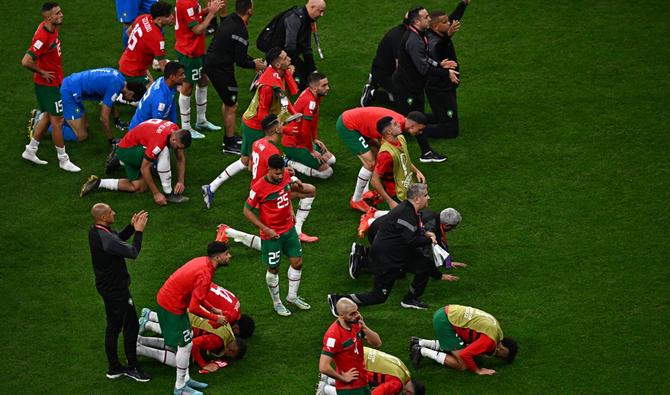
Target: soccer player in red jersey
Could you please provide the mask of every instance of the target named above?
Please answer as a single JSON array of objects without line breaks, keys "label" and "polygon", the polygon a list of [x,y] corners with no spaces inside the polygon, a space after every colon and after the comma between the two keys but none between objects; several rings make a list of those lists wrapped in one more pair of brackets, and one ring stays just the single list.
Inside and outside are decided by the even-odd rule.
[{"label": "soccer player in red jersey", "polygon": [[318,131],[319,109],[322,100],[330,91],[329,81],[325,75],[315,71],[310,74],[307,79],[308,86],[300,95],[294,105],[294,110],[303,115],[296,132],[288,131],[283,134],[281,143],[284,147],[284,152],[289,160],[288,165],[300,173],[309,176],[326,179],[333,175],[332,166],[336,160],[335,156],[330,152],[322,141],[318,139]]},{"label": "soccer player in red jersey", "polygon": [[[371,393],[368,384],[368,378],[365,365],[364,350],[362,339],[364,338],[368,344],[374,347],[380,347],[382,343],[379,335],[365,324],[355,302],[348,298],[342,298],[337,301],[336,309],[338,317],[326,332],[323,338],[323,345],[319,362],[319,369],[321,373],[335,379],[337,392],[353,395],[363,395]],[[334,361],[336,369],[331,366]]]},{"label": "soccer player in red jersey", "polygon": [[[185,149],[191,145],[191,136],[188,130],[178,128],[176,124],[165,120],[151,119],[141,123],[124,136],[116,149],[116,154],[123,163],[128,178],[122,179],[99,179],[96,175],[91,175],[81,188],[80,195],[82,197],[99,188],[129,192],[143,192],[148,187],[151,191],[156,204],[165,205],[169,202],[179,203],[188,200],[181,195],[185,188]],[[178,181],[172,190],[170,163],[170,148],[174,149],[177,162]],[[153,180],[152,173],[152,164],[157,161],[157,170],[158,170],[165,195],[159,191]]]},{"label": "soccer player in red jersey", "polygon": [[151,13],[138,16],[132,26],[129,36],[128,43],[119,61],[119,69],[128,82],[139,82],[148,86],[153,80],[149,68],[155,58],[157,59],[162,71],[167,61],[165,58],[165,43],[163,34],[161,30],[162,26],[170,26],[174,24],[174,15],[172,6],[162,1],[158,1],[151,6]]},{"label": "soccer player in red jersey", "polygon": [[[266,175],[268,171],[268,161],[271,156],[276,155],[282,156],[280,139],[284,132],[289,133],[293,131],[292,127],[282,125],[276,115],[269,114],[261,121],[266,137],[255,141],[252,147],[251,160],[249,163],[249,169],[252,174],[252,185],[258,180]],[[295,226],[300,242],[312,243],[318,241],[318,237],[308,235],[302,232],[302,228],[311,210],[311,208],[316,192],[316,188],[313,184],[302,183],[302,188],[298,189],[294,186],[291,187],[291,198],[300,198],[297,213],[295,217]]]},{"label": "soccer player in red jersey", "polygon": [[196,129],[218,131],[222,128],[206,120],[207,96],[207,88],[209,81],[207,77],[203,72],[203,67],[205,55],[205,37],[207,28],[222,7],[224,3],[219,0],[211,0],[203,11],[198,0],[177,0],[175,7],[176,11],[175,36],[175,49],[177,53],[177,60],[185,66],[186,78],[180,89],[179,104],[182,128],[191,130],[191,97],[194,83],[196,86],[195,91],[197,116]]},{"label": "soccer player in red jersey", "polygon": [[515,340],[503,336],[503,332],[497,319],[489,313],[473,307],[452,304],[444,306],[436,311],[433,316],[433,325],[437,340],[431,340],[414,337],[410,338],[410,358],[415,368],[419,366],[421,359],[427,357],[434,360],[440,364],[460,371],[469,370],[479,375],[492,375],[497,372],[492,369],[478,367],[473,358],[479,356],[495,356],[504,360],[509,363],[513,362],[518,350],[518,346]]},{"label": "soccer player in red jersey", "polygon": [[261,75],[256,84],[256,92],[242,118],[242,124],[243,140],[241,148],[241,158],[231,164],[210,183],[202,186],[203,198],[207,208],[210,208],[216,191],[224,182],[247,168],[252,145],[256,141],[264,136],[261,121],[270,113],[275,114],[282,122],[295,112],[288,96],[296,94],[298,90],[297,85],[291,74],[291,58],[282,50],[275,47],[267,51],[266,58],[269,65]]},{"label": "soccer player in red jersey", "polygon": [[376,160],[376,155],[380,147],[379,140],[383,137],[377,130],[377,122],[384,117],[390,116],[399,124],[403,132],[407,132],[413,135],[420,134],[426,126],[427,122],[425,115],[419,112],[411,112],[405,117],[394,111],[380,107],[362,107],[348,110],[341,114],[336,123],[337,134],[353,154],[359,157],[363,165],[360,169],[354,193],[350,201],[350,207],[366,213],[370,209],[363,199],[363,194],[368,190],[369,182],[373,172]]},{"label": "soccer player in red jersey", "polygon": [[161,330],[167,346],[177,347],[176,360],[176,367],[177,373],[174,394],[191,393],[195,390],[204,389],[208,385],[191,379],[188,371],[192,346],[191,342],[193,335],[187,312],[192,314],[215,322],[220,325],[226,325],[227,321],[221,310],[214,307],[206,301],[206,296],[212,282],[213,274],[219,266],[228,266],[231,256],[226,243],[214,241],[207,246],[207,256],[194,258],[175,271],[161,287],[156,298],[158,305],[157,312]]},{"label": "soccer player in red jersey", "polygon": [[267,265],[266,283],[272,299],[275,312],[282,316],[288,316],[292,313],[283,305],[279,295],[279,279],[278,272],[282,255],[286,255],[289,260],[288,278],[289,282],[287,301],[302,310],[307,310],[312,307],[296,294],[300,284],[302,269],[302,248],[294,225],[295,221],[291,203],[291,184],[295,184],[299,189],[303,184],[284,167],[284,161],[279,155],[272,155],[268,161],[269,170],[266,175],[253,184],[243,210],[245,217],[254,225],[260,229],[261,245],[261,259]]},{"label": "soccer player in red jersey", "polygon": [[[39,165],[44,165],[49,162],[40,159],[36,154],[41,140],[50,124],[52,128],[52,137],[57,153],[60,169],[72,172],[78,172],[82,170],[71,162],[65,150],[62,127],[63,123],[63,108],[60,89],[63,79],[63,72],[61,58],[61,46],[58,27],[62,24],[63,14],[60,6],[53,2],[45,2],[42,7],[42,16],[44,20],[38,27],[34,34],[31,45],[21,61],[22,66],[34,73],[33,78],[38,105],[38,110],[46,112],[48,116],[41,117],[34,129],[31,121],[30,132],[30,140],[22,154],[22,158]],[[33,109],[32,114],[36,116],[37,111]]]}]

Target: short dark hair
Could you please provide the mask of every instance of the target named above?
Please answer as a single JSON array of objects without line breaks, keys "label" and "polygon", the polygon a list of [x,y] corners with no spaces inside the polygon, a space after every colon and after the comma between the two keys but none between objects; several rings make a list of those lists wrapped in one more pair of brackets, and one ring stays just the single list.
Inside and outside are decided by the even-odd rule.
[{"label": "short dark hair", "polygon": [[421,112],[417,111],[413,111],[409,113],[408,113],[406,117],[406,118],[415,122],[419,124],[425,125],[429,124],[428,123],[427,117]]},{"label": "short dark hair", "polygon": [[163,77],[166,79],[177,74],[180,69],[184,70],[185,69],[184,65],[177,61],[171,61],[166,64],[164,68]]},{"label": "short dark hair", "polygon": [[171,15],[173,11],[173,6],[163,1],[157,1],[151,6],[150,11],[152,18],[163,17],[167,17]]},{"label": "short dark hair", "polygon": [[393,119],[391,116],[387,116],[382,118],[376,123],[376,128],[379,133],[383,135],[384,135],[384,130],[389,126],[390,126],[393,121]]},{"label": "short dark hair", "polygon": [[192,140],[191,134],[189,130],[185,129],[181,129],[174,132],[173,133],[179,142],[184,145],[184,149],[190,147]]},{"label": "short dark hair", "polygon": [[207,247],[207,255],[208,257],[212,257],[215,255],[226,252],[229,248],[227,243],[218,241],[214,241],[210,243],[209,243]]},{"label": "short dark hair", "polygon": [[132,81],[130,81],[126,83],[126,88],[134,93],[133,96],[133,101],[139,101],[145,93],[146,91],[146,87],[143,83]]},{"label": "short dark hair", "polygon": [[414,387],[414,394],[417,395],[424,395],[425,393],[426,392],[424,383],[418,380],[412,379],[411,382],[413,383]]},{"label": "short dark hair", "polygon": [[267,63],[270,64],[273,62],[281,55],[282,49],[278,47],[271,47],[265,54],[265,58]]},{"label": "short dark hair", "polygon": [[252,336],[255,330],[255,322],[251,316],[244,314],[242,314],[236,323],[238,327],[239,331],[238,335],[243,338],[248,338]]},{"label": "short dark hair", "polygon": [[447,15],[445,11],[441,10],[437,10],[430,13],[430,17],[434,23],[436,19],[441,17]]},{"label": "short dark hair", "polygon": [[425,9],[425,7],[419,5],[415,5],[417,6],[414,6],[408,11],[406,20],[411,24],[415,22],[419,15],[420,11]]},{"label": "short dark hair", "polygon": [[261,121],[261,125],[263,130],[266,131],[277,124],[279,121],[276,115],[272,113],[270,113],[264,117]]},{"label": "short dark hair", "polygon": [[238,351],[237,355],[235,359],[239,360],[243,358],[246,353],[247,349],[247,344],[245,340],[244,341],[241,337],[237,337],[236,336],[235,341],[237,343]]},{"label": "short dark hair", "polygon": [[506,347],[509,351],[507,357],[503,359],[508,363],[512,363],[514,360],[518,351],[518,346],[517,342],[513,339],[508,337],[506,337],[501,340],[502,345]]},{"label": "short dark hair", "polygon": [[59,6],[60,5],[55,2],[45,2],[42,6],[41,11],[42,13],[50,11],[54,8]]},{"label": "short dark hair", "polygon": [[280,155],[274,154],[268,160],[268,167],[271,169],[283,169],[285,166],[284,160]]},{"label": "short dark hair", "polygon": [[308,85],[310,85],[315,82],[318,82],[326,78],[327,78],[326,75],[320,72],[316,71],[314,71],[308,75],[307,80]]},{"label": "short dark hair", "polygon": [[236,0],[235,6],[235,10],[237,14],[241,14],[242,15],[246,13],[251,7],[252,9],[252,0]]}]

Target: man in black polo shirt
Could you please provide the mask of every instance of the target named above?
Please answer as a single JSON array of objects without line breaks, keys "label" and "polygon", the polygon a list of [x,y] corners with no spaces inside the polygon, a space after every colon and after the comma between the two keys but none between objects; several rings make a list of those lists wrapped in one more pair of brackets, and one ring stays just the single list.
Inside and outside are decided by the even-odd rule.
[{"label": "man in black polo shirt", "polygon": [[[124,375],[140,382],[146,382],[150,380],[151,376],[139,369],[136,353],[136,344],[139,327],[135,306],[129,291],[130,279],[125,262],[125,258],[136,259],[140,251],[143,231],[148,219],[148,212],[142,211],[134,214],[129,225],[119,233],[113,231],[110,227],[115,221],[116,214],[109,205],[102,203],[96,203],[90,211],[96,223],[89,229],[89,242],[93,267],[96,281],[96,287],[104,302],[107,322],[105,341],[105,350],[107,355],[109,367],[106,376],[110,379],[115,379]],[[124,367],[119,361],[117,353],[117,340],[122,329],[124,334],[124,349],[129,367]],[[134,234],[132,245],[125,242]]]},{"label": "man in black polo shirt", "polygon": [[[425,91],[433,113],[436,118],[437,125],[425,128],[424,133],[427,137],[446,138],[454,138],[458,136],[459,130],[456,90],[460,84],[458,63],[455,68],[449,70],[450,78],[443,78],[435,76],[428,76]],[[451,37],[460,29],[460,21],[470,0],[461,0],[454,11],[449,16],[443,11],[435,11],[431,13],[431,27],[427,30],[426,35],[429,41],[429,53],[431,58],[439,61],[446,59],[457,62],[456,52]]]},{"label": "man in black polo shirt", "polygon": [[207,51],[204,70],[222,101],[222,111],[224,122],[225,135],[223,143],[223,151],[239,155],[240,151],[241,138],[235,135],[235,128],[238,92],[238,87],[235,77],[234,69],[235,63],[240,68],[255,69],[258,73],[266,68],[265,62],[261,59],[253,59],[248,56],[248,35],[247,24],[254,11],[252,0],[236,0],[235,5],[235,12],[225,17],[219,26]]},{"label": "man in black polo shirt", "polygon": [[[398,66],[392,77],[394,91],[395,103],[399,113],[405,115],[412,111],[424,112],[425,103],[424,96],[424,91],[427,76],[434,76],[448,79],[450,75],[449,68],[456,68],[456,63],[446,59],[441,62],[437,62],[429,57],[428,48],[428,40],[425,33],[429,26],[431,20],[427,10],[420,5],[409,10],[407,18],[408,27],[400,43],[400,50],[398,54]],[[420,162],[444,162],[446,158],[433,151],[428,142],[426,135],[420,135],[416,137],[422,152]]]}]

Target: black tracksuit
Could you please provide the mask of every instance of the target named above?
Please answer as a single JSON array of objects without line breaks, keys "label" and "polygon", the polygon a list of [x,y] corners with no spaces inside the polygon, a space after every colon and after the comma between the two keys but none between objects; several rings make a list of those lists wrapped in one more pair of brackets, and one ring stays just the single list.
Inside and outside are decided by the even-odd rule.
[{"label": "black tracksuit", "polygon": [[[427,80],[425,91],[437,123],[437,127],[428,128],[424,132],[428,137],[447,138],[454,138],[458,136],[459,132],[459,127],[457,101],[456,94],[457,85],[452,84],[449,78],[440,78],[429,76]],[[457,61],[456,51],[452,41],[448,34],[441,36],[430,28],[427,32],[427,36],[429,40],[429,53],[432,58],[438,61],[445,59]],[[465,3],[461,1],[449,17],[449,21],[459,20],[461,19],[467,7]],[[460,71],[458,66],[455,71]]]},{"label": "black tracksuit", "polygon": [[282,48],[292,60],[292,63],[296,68],[294,76],[301,90],[307,86],[307,78],[310,73],[316,70],[311,43],[311,36],[312,32],[311,25],[315,21],[311,19],[305,6],[286,13],[283,19],[283,23],[277,24],[277,30],[273,36],[276,41],[271,45]]},{"label": "black tracksuit", "polygon": [[255,68],[254,60],[248,54],[248,31],[245,23],[238,14],[234,13],[223,18],[208,48],[204,66],[204,70],[224,104],[231,106],[237,102],[238,88],[234,72],[234,66],[249,69]]},{"label": "black tracksuit", "polygon": [[[396,68],[396,62],[400,48],[400,42],[407,29],[406,24],[401,24],[391,29],[387,32],[379,43],[377,49],[371,68],[371,80],[370,82],[375,90],[380,87],[389,93],[393,93],[393,87],[392,76]],[[380,97],[386,96],[382,94]]]},{"label": "black tracksuit", "polygon": [[369,252],[369,269],[374,275],[373,291],[367,293],[346,295],[334,295],[338,298],[344,296],[349,297],[360,305],[370,305],[382,303],[386,300],[396,280],[405,272],[412,272],[414,276],[407,297],[418,297],[422,295],[429,279],[433,272],[434,265],[430,265],[418,249],[432,245],[431,239],[426,237],[421,220],[411,203],[406,200],[399,204],[386,215],[374,221],[368,232],[368,237],[373,240]]},{"label": "black tracksuit", "polygon": [[[117,353],[117,343],[119,334],[123,329],[125,354],[130,368],[137,367],[136,344],[139,327],[137,313],[129,289],[130,279],[125,262],[125,258],[135,259],[140,252],[143,232],[135,232],[133,225],[128,225],[119,235],[108,227],[97,224],[89,229],[89,242],[93,267],[96,281],[96,289],[103,299],[105,307],[107,324],[105,338],[105,347],[110,371],[122,368]],[[132,246],[125,242],[134,234]]]}]

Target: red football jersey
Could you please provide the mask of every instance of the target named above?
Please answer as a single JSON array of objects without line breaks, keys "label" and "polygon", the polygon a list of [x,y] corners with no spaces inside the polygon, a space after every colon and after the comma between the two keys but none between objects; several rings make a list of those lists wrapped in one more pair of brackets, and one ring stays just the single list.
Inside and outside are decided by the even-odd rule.
[{"label": "red football jersey", "polygon": [[[394,197],[396,196],[396,188],[394,175],[393,170],[393,158],[389,152],[383,151],[385,152],[380,152],[377,156],[375,165],[374,170],[380,177],[385,190],[389,196]],[[400,146],[400,142],[397,142],[396,146]]]},{"label": "red football jersey", "polygon": [[124,148],[128,148],[140,145],[145,147],[145,156],[148,160],[152,161],[156,160],[161,151],[167,146],[168,140],[171,134],[179,129],[178,125],[169,121],[155,119],[151,119],[141,123],[131,130],[123,137],[119,143],[119,147]]},{"label": "red football jersey", "polygon": [[265,137],[256,141],[252,144],[251,161],[252,166],[251,171],[252,175],[251,186],[258,180],[266,175],[268,170],[268,159],[273,155],[278,155],[283,156],[283,155],[279,147],[267,137]]},{"label": "red football jersey", "polygon": [[176,20],[175,27],[175,50],[182,54],[192,58],[199,57],[205,54],[205,33],[199,34],[195,34],[191,29],[201,23],[205,18],[198,0],[176,0],[175,15]]},{"label": "red football jersey", "polygon": [[151,65],[154,58],[162,60],[165,56],[165,43],[162,31],[155,23],[150,14],[145,14],[137,17],[133,25],[132,31],[129,35],[127,46],[122,55],[119,61],[119,69],[125,76],[141,77],[145,76],[148,69]]},{"label": "red football jersey", "polygon": [[363,136],[373,139],[381,139],[382,137],[380,133],[378,133],[376,125],[379,120],[385,117],[389,116],[393,117],[403,130],[405,126],[405,117],[398,113],[389,109],[380,107],[360,107],[345,111],[342,115],[342,119],[344,126],[348,129],[357,131]]},{"label": "red football jersey", "polygon": [[[176,315],[185,314],[192,305],[200,305],[205,299],[210,287],[215,268],[209,263],[208,257],[204,256],[192,259],[174,272],[167,280],[160,289],[157,295],[157,301],[160,306],[166,310]],[[205,316],[205,318],[216,320],[216,316]],[[190,312],[199,315],[195,310]]]},{"label": "red football jersey", "polygon": [[[294,225],[293,213],[290,198],[290,180],[291,176],[288,170],[285,168],[282,180],[277,184],[270,182],[267,177],[262,177],[252,185],[249,196],[246,202],[247,208],[258,210],[259,214],[259,220],[278,234],[281,235],[290,230]],[[262,240],[267,240],[271,238],[262,231],[260,231],[260,236]]]},{"label": "red football jersey", "polygon": [[212,306],[222,310],[223,314],[232,326],[240,318],[240,302],[232,292],[214,283],[212,283],[206,297],[206,301],[210,303]]},{"label": "red football jersey", "polygon": [[61,57],[61,49],[58,29],[56,26],[53,32],[48,31],[45,26],[45,22],[41,22],[34,34],[31,45],[26,52],[36,61],[38,68],[48,71],[54,72],[54,78],[49,82],[38,73],[34,73],[33,81],[37,84],[48,86],[61,86],[63,79],[63,73]]},{"label": "red football jersey", "polygon": [[298,129],[296,134],[289,131],[283,134],[282,139],[282,146],[295,147],[305,148],[310,151],[314,151],[313,140],[317,139],[318,131],[318,125],[319,109],[321,98],[316,98],[309,89],[305,89],[301,94],[293,106],[294,110],[298,113],[302,113],[303,117],[298,124]]},{"label": "red football jersey", "polygon": [[360,323],[352,324],[350,330],[343,328],[340,324],[337,319],[328,329],[323,338],[323,347],[321,353],[332,357],[338,373],[346,372],[352,368],[356,368],[358,372],[358,378],[347,384],[336,379],[336,390],[349,389],[354,389],[364,387],[368,384],[367,372],[365,363],[364,350],[362,339],[364,335],[361,330]]}]

